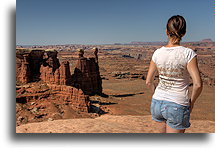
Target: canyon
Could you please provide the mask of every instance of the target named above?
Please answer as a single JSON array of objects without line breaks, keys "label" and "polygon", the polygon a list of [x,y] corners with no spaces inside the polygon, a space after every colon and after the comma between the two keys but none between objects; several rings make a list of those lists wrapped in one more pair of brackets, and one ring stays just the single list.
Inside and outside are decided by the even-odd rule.
[{"label": "canyon", "polygon": [[[109,123],[109,118],[112,124],[119,121],[121,126],[119,119],[126,120],[134,117],[137,123],[128,123],[130,126],[138,124],[140,120],[146,123],[147,129],[133,129],[138,132],[152,130],[148,132],[157,132],[148,127],[152,124],[150,120],[150,113],[151,93],[145,85],[145,81],[151,58],[153,52],[163,44],[134,43],[126,45],[121,44],[113,45],[53,45],[47,46],[17,47],[16,62],[16,94],[16,113],[17,127],[18,131],[27,132],[31,130],[33,122],[38,122],[37,126],[42,126],[45,121],[47,125],[62,124],[68,122],[80,124],[80,129],[76,125],[76,130],[70,130],[70,132],[92,132],[94,129],[88,130],[84,127],[88,127],[88,121],[100,125],[100,119],[102,120],[101,125],[105,130],[99,128],[95,125],[96,131],[100,132],[109,130],[114,133],[115,129],[122,132],[131,132],[133,131],[119,129],[117,125],[114,127],[115,124],[106,126],[105,122]],[[195,126],[203,122],[204,126],[214,124],[214,88],[215,82],[214,67],[214,56],[215,52],[214,43],[208,40],[204,40],[200,42],[195,42],[183,43],[183,46],[193,49],[197,54],[198,64],[202,80],[204,85],[202,94],[197,101],[191,117],[192,122],[196,129],[192,131],[192,127],[188,132],[212,132],[213,128],[210,126],[210,130],[202,127]],[[155,84],[158,84],[158,75],[155,76]],[[190,82],[189,90],[192,91],[192,78]],[[54,132],[51,128],[48,132]],[[60,130],[56,132],[66,132]],[[28,131],[23,130],[27,127]],[[111,121],[114,117],[114,122]]]}]

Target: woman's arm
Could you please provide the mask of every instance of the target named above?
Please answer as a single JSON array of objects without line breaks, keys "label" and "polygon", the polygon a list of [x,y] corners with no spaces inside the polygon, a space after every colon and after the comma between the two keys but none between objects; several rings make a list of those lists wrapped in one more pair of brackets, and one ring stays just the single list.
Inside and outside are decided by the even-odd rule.
[{"label": "woman's arm", "polygon": [[152,89],[153,94],[154,93],[155,87],[153,82],[154,80],[155,75],[157,68],[155,63],[151,60],[148,72],[146,80],[146,84],[151,91]]},{"label": "woman's arm", "polygon": [[203,85],[202,82],[200,75],[200,74],[197,62],[197,58],[195,57],[187,64],[187,68],[190,75],[193,81],[193,86],[190,102],[191,107],[191,111],[192,111],[194,104],[197,98],[198,98],[202,91],[203,86],[201,85]]}]

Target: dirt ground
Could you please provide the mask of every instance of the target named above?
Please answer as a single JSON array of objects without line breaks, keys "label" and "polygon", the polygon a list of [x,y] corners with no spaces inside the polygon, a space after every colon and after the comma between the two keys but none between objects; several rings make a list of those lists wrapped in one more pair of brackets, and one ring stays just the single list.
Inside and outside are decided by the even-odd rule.
[{"label": "dirt ground", "polygon": [[[155,122],[152,121],[150,115],[144,116],[119,115],[118,115],[104,115],[94,119],[87,118],[75,119],[58,120],[33,123],[26,124],[16,127],[16,132],[19,133],[158,133],[158,129],[156,125],[155,127]],[[191,120],[191,127],[184,132],[187,133],[213,133],[214,131],[214,122],[206,120],[202,121],[203,120]]]}]

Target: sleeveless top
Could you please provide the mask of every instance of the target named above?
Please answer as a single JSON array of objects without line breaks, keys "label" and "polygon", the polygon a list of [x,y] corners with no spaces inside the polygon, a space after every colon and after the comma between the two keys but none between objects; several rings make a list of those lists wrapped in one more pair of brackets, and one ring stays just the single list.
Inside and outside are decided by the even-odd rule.
[{"label": "sleeveless top", "polygon": [[159,100],[164,100],[174,102],[178,104],[186,106],[189,105],[188,91],[189,83],[189,76],[190,76],[187,69],[187,64],[197,55],[192,49],[183,47],[184,46],[179,46],[175,47],[162,47],[156,50],[153,55],[152,57],[152,61],[156,64],[158,70],[159,76],[159,83],[155,90],[154,95],[153,93],[153,98]]}]

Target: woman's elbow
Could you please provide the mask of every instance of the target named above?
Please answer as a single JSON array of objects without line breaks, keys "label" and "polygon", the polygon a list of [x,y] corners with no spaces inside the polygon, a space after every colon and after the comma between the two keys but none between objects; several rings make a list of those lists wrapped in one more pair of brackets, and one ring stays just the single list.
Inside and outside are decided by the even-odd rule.
[{"label": "woman's elbow", "polygon": [[203,87],[203,82],[202,81],[200,82],[194,83],[193,86],[200,89],[201,88]]}]

